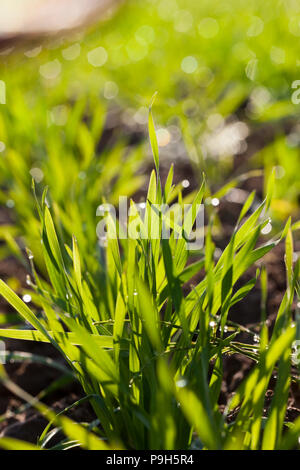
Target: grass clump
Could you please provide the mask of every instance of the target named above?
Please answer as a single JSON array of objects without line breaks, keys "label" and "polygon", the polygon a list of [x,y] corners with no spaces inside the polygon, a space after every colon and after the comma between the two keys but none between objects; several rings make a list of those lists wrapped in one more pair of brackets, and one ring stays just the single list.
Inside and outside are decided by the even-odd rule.
[{"label": "grass clump", "polygon": [[[1,329],[0,336],[52,343],[62,354],[92,405],[97,419],[89,426],[76,424],[62,414],[56,415],[42,403],[34,400],[9,380],[2,367],[2,380],[12,391],[28,401],[47,417],[49,423],[36,446],[31,446],[5,438],[0,439],[0,446],[7,448],[51,446],[51,426],[62,430],[65,437],[58,448],[78,446],[89,449],[279,449],[296,447],[300,427],[299,417],[292,425],[284,423],[290,383],[298,377],[291,373],[292,346],[299,335],[299,318],[293,319],[293,302],[299,293],[299,261],[293,263],[293,241],[290,220],[276,239],[259,245],[260,233],[267,224],[274,183],[274,174],[270,177],[266,199],[253,210],[253,192],[244,204],[229,242],[217,262],[214,256],[215,247],[212,235],[216,214],[212,206],[208,212],[204,247],[190,254],[186,237],[178,237],[178,227],[170,218],[171,234],[169,240],[162,237],[162,216],[155,205],[176,200],[181,207],[186,202],[179,187],[173,185],[173,167],[170,171],[164,188],[160,182],[158,149],[152,116],[150,111],[149,130],[155,166],[149,182],[144,221],[134,209],[135,203],[130,204],[141,231],[157,216],[160,238],[107,238],[107,246],[98,246],[96,258],[92,260],[90,243],[78,243],[74,232],[71,245],[64,243],[68,233],[67,219],[61,216],[59,225],[54,223],[45,190],[41,202],[37,201],[43,260],[47,270],[47,278],[40,275],[31,258],[31,266],[34,279],[32,297],[35,308],[30,308],[1,280],[0,293],[33,329]],[[284,238],[286,246],[287,289],[280,306],[272,335],[267,332],[264,304],[267,292],[266,270],[257,270],[255,277],[237,289],[235,285],[243,279],[243,274]],[[255,344],[245,344],[237,341],[241,328],[228,322],[228,314],[233,305],[242,302],[260,278],[262,289],[262,319],[259,342]],[[223,357],[237,352],[251,358],[255,365],[239,387],[222,415],[218,405],[223,375]],[[266,418],[263,413],[265,393],[274,370],[277,375],[275,391]],[[202,203],[207,192],[204,180],[193,200],[190,227],[195,223],[196,205]],[[187,293],[183,286],[202,270],[204,274],[199,282]],[[110,230],[117,230],[110,218]],[[191,264],[191,254],[197,257]]]}]

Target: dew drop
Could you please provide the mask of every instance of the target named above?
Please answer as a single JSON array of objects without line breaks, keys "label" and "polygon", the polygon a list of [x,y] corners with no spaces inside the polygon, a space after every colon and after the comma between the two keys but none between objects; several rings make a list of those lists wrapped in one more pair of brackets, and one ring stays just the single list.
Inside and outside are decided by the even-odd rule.
[{"label": "dew drop", "polygon": [[86,172],[82,171],[78,173],[78,178],[82,180],[84,180],[86,177]]},{"label": "dew drop", "polygon": [[157,140],[158,144],[159,147],[163,147],[167,146],[170,142],[171,140],[171,136],[170,132],[166,129],[165,128],[161,128],[156,131]]},{"label": "dew drop", "polygon": [[30,295],[28,294],[24,294],[22,298],[25,303],[30,303],[32,299]]},{"label": "dew drop", "polygon": [[182,388],[186,387],[187,383],[187,380],[183,378],[179,379],[176,383],[177,387]]},{"label": "dew drop", "polygon": [[199,24],[198,27],[199,34],[204,38],[206,39],[210,39],[214,37],[218,34],[219,30],[219,25],[216,19],[214,18],[208,17],[202,19]]},{"label": "dew drop", "polygon": [[32,177],[35,181],[35,182],[39,183],[43,180],[44,176],[44,175],[43,171],[39,168],[31,168],[31,170],[29,172]]},{"label": "dew drop", "polygon": [[8,199],[6,202],[6,206],[11,209],[12,208],[15,206],[15,202],[11,199]]},{"label": "dew drop", "polygon": [[62,55],[64,59],[70,61],[74,60],[78,57],[79,57],[81,51],[81,47],[79,43],[76,43],[62,50]]},{"label": "dew drop", "polygon": [[102,47],[98,47],[88,52],[87,57],[88,61],[91,65],[95,67],[99,67],[103,66],[106,62],[108,57],[107,51]]},{"label": "dew drop", "polygon": [[196,58],[192,56],[188,56],[184,58],[181,63],[181,68],[185,73],[190,74],[191,74],[197,70],[198,66],[198,62]]},{"label": "dew drop", "polygon": [[269,234],[272,230],[272,226],[271,222],[268,222],[267,224],[261,231],[262,234],[265,235]]},{"label": "dew drop", "polygon": [[42,46],[38,46],[36,47],[31,49],[24,52],[24,55],[29,58],[33,58],[38,56],[40,53],[42,49]]},{"label": "dew drop", "polygon": [[104,87],[104,91],[103,93],[105,98],[109,100],[113,99],[118,95],[119,89],[118,85],[115,82],[109,81],[107,82],[106,82]]},{"label": "dew drop", "polygon": [[55,61],[51,61],[45,64],[41,65],[39,70],[42,77],[48,80],[52,80],[57,78],[61,72],[61,64],[58,59],[53,60]]}]

